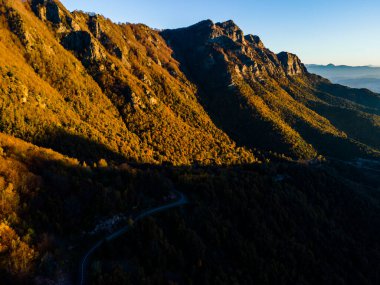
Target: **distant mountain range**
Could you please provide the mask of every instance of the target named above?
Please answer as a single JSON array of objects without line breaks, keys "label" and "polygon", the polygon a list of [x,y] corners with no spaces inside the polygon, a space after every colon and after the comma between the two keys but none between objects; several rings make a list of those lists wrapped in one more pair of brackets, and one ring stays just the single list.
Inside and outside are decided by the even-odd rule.
[{"label": "distant mountain range", "polygon": [[355,66],[339,65],[337,66],[332,64],[326,65],[308,64],[306,66],[309,72],[317,74],[330,80],[334,83],[345,85],[354,88],[366,88],[372,91],[380,93],[380,67],[374,66]]}]

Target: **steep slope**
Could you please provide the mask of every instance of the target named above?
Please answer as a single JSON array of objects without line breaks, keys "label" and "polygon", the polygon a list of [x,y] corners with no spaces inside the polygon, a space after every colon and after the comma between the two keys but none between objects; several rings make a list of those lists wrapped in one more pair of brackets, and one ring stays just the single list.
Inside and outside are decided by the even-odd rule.
[{"label": "steep slope", "polygon": [[[346,153],[346,157],[350,155],[357,156],[369,154],[370,155],[378,156],[380,147],[380,104],[380,95],[363,89],[353,89],[343,86],[334,84],[323,78],[308,73],[306,80],[292,82],[295,83],[284,87],[293,97],[302,102],[308,107],[328,119],[338,128],[346,133],[349,140],[340,143],[341,150]],[[335,144],[329,144],[323,147],[333,150],[337,149]],[[359,152],[354,148],[359,148]]]},{"label": "steep slope", "polygon": [[[243,145],[282,152],[294,157],[311,158],[319,151],[327,155],[337,155],[345,157],[352,155],[365,155],[369,152],[373,153],[371,147],[378,148],[377,144],[373,144],[371,139],[376,137],[371,130],[378,132],[378,125],[369,123],[370,119],[357,120],[371,138],[356,135],[352,132],[346,133],[348,128],[339,123],[339,119],[346,120],[345,114],[339,114],[337,119],[318,108],[310,108],[315,102],[331,108],[331,102],[326,102],[317,95],[321,92],[321,85],[315,83],[315,77],[311,76],[296,55],[284,52],[277,55],[267,49],[258,37],[250,35],[244,36],[243,32],[231,21],[216,24],[208,20],[186,28],[162,31],[162,35],[173,49],[176,57],[183,65],[183,70],[198,84],[201,101],[216,123],[220,127],[234,139]],[[335,99],[334,108],[339,108],[341,103],[340,97],[349,95],[340,95],[333,90],[330,95]],[[338,145],[344,146],[339,153]],[[372,95],[378,101],[379,96]],[[355,112],[355,108],[348,111]],[[376,121],[377,117],[371,116]]]},{"label": "steep slope", "polygon": [[[113,158],[124,156],[134,160],[144,160],[153,161],[149,154],[149,148],[142,147],[139,138],[127,129],[118,111],[92,78],[88,74],[80,62],[59,44],[44,24],[37,19],[26,4],[19,1],[2,1],[1,10],[1,39],[0,46],[1,58],[1,122],[1,131],[9,133],[36,143],[55,148],[63,152],[87,159],[104,155],[106,147],[116,153]],[[88,137],[93,144],[83,143]]]},{"label": "steep slope", "polygon": [[[346,88],[309,73],[297,57],[289,53],[274,54],[266,48],[257,36],[245,35],[232,21],[216,24],[206,21],[185,29],[159,32],[142,25],[116,24],[101,16],[79,12],[70,13],[56,0],[0,1],[0,284],[75,284],[79,265],[91,244],[105,239],[100,226],[111,231],[129,225],[132,231],[113,243],[105,242],[88,262],[88,284],[379,284],[380,261],[380,219],[379,162],[361,160],[359,164],[331,159],[301,163],[282,160],[265,164],[255,163],[254,148],[264,152],[263,158],[286,155],[296,159],[311,159],[320,154],[343,157],[374,156],[379,148],[379,95],[367,91]],[[165,204],[173,197],[174,190],[184,193],[190,202],[187,206],[134,223],[133,214]]]},{"label": "steep slope", "polygon": [[1,131],[91,162],[103,157],[113,160],[129,160],[152,163],[170,162],[174,164],[207,163],[241,163],[256,161],[251,152],[237,146],[227,135],[215,126],[195,97],[196,89],[179,70],[178,63],[170,57],[171,52],[157,32],[140,25],[116,25],[102,17],[78,13],[71,14],[57,1],[34,1],[22,3],[18,1],[2,1],[1,26],[2,39],[0,43],[2,74],[2,118]]},{"label": "steep slope", "polygon": [[[46,234],[47,229],[54,226],[52,222],[62,215],[62,209],[55,200],[57,198],[63,201],[69,197],[58,198],[60,191],[72,181],[76,180],[79,186],[78,175],[76,179],[74,172],[87,169],[79,164],[78,160],[69,158],[50,150],[37,147],[31,144],[7,135],[0,134],[0,241],[0,276],[2,284],[21,284],[24,278],[30,277],[31,272],[35,272],[35,265],[49,249],[45,247],[49,238]],[[58,182],[52,187],[52,181]],[[60,222],[60,226],[64,226],[64,223]]]},{"label": "steep slope", "polygon": [[[73,53],[82,63],[86,67],[87,71],[99,85],[118,110],[127,128],[138,135],[143,144],[153,149],[153,158],[159,162],[169,161],[175,164],[187,164],[197,162],[202,164],[213,163],[233,163],[251,162],[255,160],[253,156],[249,151],[236,147],[234,142],[223,132],[217,128],[197,100],[196,95],[196,88],[184,75],[179,69],[179,63],[171,57],[171,51],[157,32],[143,25],[117,25],[99,15],[92,15],[80,12],[69,13],[58,1],[32,1],[33,9],[42,21],[48,26],[62,46]],[[57,17],[49,16],[47,11],[51,5],[55,5],[57,11]]]},{"label": "steep slope", "polygon": [[345,89],[308,73],[305,67],[295,55],[283,52],[277,55],[267,49],[257,36],[246,35],[231,21],[215,24],[210,21],[204,21],[188,28],[158,32],[143,25],[116,24],[99,15],[67,11],[59,1],[34,0],[29,2],[4,1],[2,7],[2,80],[3,106],[1,130],[41,145],[93,162],[106,155],[113,160],[125,159],[151,163],[194,164],[219,164],[250,163],[256,160],[252,153],[256,149],[283,154],[296,159],[311,159],[321,154],[346,158],[377,154],[379,147],[379,96],[368,91]]}]

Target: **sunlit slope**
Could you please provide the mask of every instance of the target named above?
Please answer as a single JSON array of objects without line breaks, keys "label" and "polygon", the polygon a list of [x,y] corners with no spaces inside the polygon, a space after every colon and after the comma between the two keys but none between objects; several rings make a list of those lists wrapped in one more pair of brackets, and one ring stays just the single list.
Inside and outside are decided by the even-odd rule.
[{"label": "sunlit slope", "polygon": [[295,159],[312,159],[320,155],[350,158],[361,156],[377,156],[379,148],[379,96],[368,91],[345,88],[310,74],[297,56],[286,52],[276,54],[267,49],[257,36],[246,35],[231,21],[217,23],[207,20],[187,28],[159,32],[141,24],[116,24],[100,15],[67,11],[59,1],[43,1],[35,0],[30,2],[2,1],[0,57],[1,64],[2,120],[0,130],[40,145],[51,147],[63,153],[93,162],[104,156],[113,160],[129,160],[151,163],[169,163],[177,165],[202,164],[242,164],[257,161],[253,152],[285,156]]},{"label": "sunlit slope", "polygon": [[[4,8],[3,31],[5,37],[3,41],[4,67],[10,62],[10,57],[15,58],[12,75],[25,86],[28,98],[25,99],[18,90],[20,104],[8,105],[8,113],[21,109],[19,120],[23,121],[22,112],[30,112],[29,125],[13,124],[11,116],[4,112],[6,119],[11,120],[2,130],[40,144],[50,146],[69,154],[83,151],[83,157],[91,158],[85,141],[90,141],[95,149],[101,152],[104,147],[114,152],[115,157],[119,156],[138,161],[158,163],[166,161],[177,164],[202,163],[224,163],[251,162],[255,160],[252,154],[246,150],[236,147],[234,142],[214,125],[195,97],[196,87],[190,83],[178,69],[179,64],[171,58],[171,52],[157,33],[144,26],[119,26],[101,17],[90,18],[90,15],[80,13],[70,14],[60,3],[48,2],[57,8],[58,14],[46,12],[38,1],[32,1],[31,7],[27,4],[5,2]],[[43,106],[36,112],[27,106],[33,103],[34,97],[28,94],[39,93],[35,100]],[[28,91],[33,89],[26,81],[26,77],[32,82],[39,82],[41,86],[34,87],[34,93]],[[152,37],[161,44],[156,47],[144,43]],[[10,123],[15,126],[11,131]]]},{"label": "sunlit slope", "polygon": [[[222,131],[216,127],[196,98],[196,87],[179,71],[179,64],[171,56],[171,51],[158,33],[142,25],[117,25],[100,16],[91,16],[81,13],[70,13],[58,2],[44,2],[34,1],[30,4],[15,3],[4,5],[4,43],[9,43],[8,50],[4,49],[4,61],[9,62],[8,56],[18,57],[15,68],[28,70],[32,75],[23,74],[28,78],[39,77],[36,81],[54,90],[44,92],[48,95],[52,108],[61,109],[54,112],[58,125],[49,123],[50,115],[38,116],[35,120],[45,120],[53,133],[60,129],[60,138],[65,135],[79,135],[84,140],[90,140],[96,145],[105,146],[117,155],[136,160],[155,163],[168,162],[176,164],[203,163],[236,163],[251,162],[256,160],[249,151],[236,147],[235,143]],[[3,127],[3,130],[35,142],[37,131],[28,127],[29,137],[19,133],[22,129],[18,127],[12,132]],[[54,136],[43,136],[38,142],[68,152],[59,142],[46,142],[41,140],[51,141]],[[17,44],[16,52],[12,54],[9,50]],[[63,121],[63,116],[68,117],[73,123]],[[18,106],[10,105],[10,111],[15,111]],[[31,122],[45,129],[44,124]],[[39,100],[45,100],[46,95],[40,96]],[[27,106],[31,98],[22,107]]]},{"label": "sunlit slope", "polygon": [[[12,1],[12,6],[2,4],[1,25],[0,57],[1,67],[1,131],[8,133],[39,144],[49,146],[77,156],[86,157],[102,155],[102,149],[96,145],[104,145],[109,150],[129,158],[138,160],[145,158],[149,160],[148,148],[141,147],[140,139],[128,130],[117,109],[103,92],[78,60],[69,52],[63,48],[44,24],[36,18],[32,12],[18,1]],[[93,148],[84,141],[93,142]]]}]

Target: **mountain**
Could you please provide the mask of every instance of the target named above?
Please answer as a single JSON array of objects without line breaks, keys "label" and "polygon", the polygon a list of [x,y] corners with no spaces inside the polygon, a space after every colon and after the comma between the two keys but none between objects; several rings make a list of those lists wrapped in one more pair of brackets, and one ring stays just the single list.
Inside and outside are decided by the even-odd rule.
[{"label": "mountain", "polygon": [[[3,284],[75,284],[91,245],[98,244],[88,262],[86,277],[90,284],[378,284],[380,252],[379,236],[380,208],[378,160],[380,156],[380,95],[365,89],[355,89],[332,83],[327,79],[311,73],[297,56],[288,52],[272,53],[256,35],[247,35],[232,21],[217,23],[207,20],[186,28],[158,31],[141,24],[117,24],[100,15],[79,11],[69,12],[58,0],[0,1],[0,279]],[[175,193],[181,193],[188,203],[179,209],[166,207],[168,201],[179,199]],[[126,226],[130,227],[128,234],[115,240],[104,237]],[[171,210],[151,217],[157,207]],[[137,222],[140,213],[151,213]]]},{"label": "mountain", "polygon": [[[6,109],[3,113],[1,131],[85,160],[95,161],[105,155],[105,147],[115,154],[109,159],[125,158],[132,161],[152,163],[170,162],[176,164],[205,163],[209,161],[224,162],[250,162],[255,160],[250,151],[240,148],[224,133],[215,126],[195,97],[196,87],[186,79],[179,69],[179,63],[170,57],[170,51],[158,33],[142,25],[116,25],[102,17],[88,15],[80,12],[71,14],[57,1],[32,1],[30,5],[15,2],[12,6],[2,5],[3,12],[4,38],[2,42],[3,78],[2,87],[13,92],[6,92]],[[8,114],[18,111],[17,118]],[[87,139],[92,142],[90,146],[83,141]],[[13,93],[20,98],[14,99]]]},{"label": "mountain", "polygon": [[308,64],[306,66],[309,72],[317,74],[326,78],[330,80],[335,83],[347,86],[354,88],[365,88],[373,91],[374,92],[380,93],[380,68],[375,66],[336,66],[331,64],[324,66],[325,65]]},{"label": "mountain", "polygon": [[326,80],[309,73],[296,55],[284,52],[276,54],[267,49],[257,36],[248,35],[244,36],[242,31],[231,21],[215,24],[211,21],[205,21],[188,28],[164,31],[163,35],[173,49],[175,57],[183,64],[183,68],[199,87],[199,95],[203,103],[215,122],[237,142],[250,148],[272,149],[294,157],[312,158],[318,152],[327,155],[349,156],[352,154],[361,155],[365,152],[378,152],[379,144],[379,95],[365,90],[355,90],[332,84]]},{"label": "mountain", "polygon": [[[275,54],[266,48],[257,36],[246,35],[231,21],[215,24],[207,20],[185,29],[157,32],[143,25],[124,24],[118,25],[99,15],[67,11],[58,1],[35,1],[29,3],[2,4],[3,13],[4,37],[2,48],[3,60],[3,85],[6,91],[6,106],[3,113],[1,131],[29,141],[90,162],[96,161],[106,154],[105,146],[114,153],[112,160],[124,159],[159,164],[164,162],[176,165],[223,163],[249,163],[257,160],[253,151],[275,152],[296,159],[311,159],[319,154],[346,158],[378,154],[379,114],[379,95],[361,90],[349,89],[342,92],[340,88],[310,74],[295,55],[288,53]],[[91,147],[84,143],[85,138],[91,140]],[[7,65],[12,54],[13,66]],[[11,115],[16,109],[18,113],[17,118]],[[14,99],[13,92],[20,98]]]}]

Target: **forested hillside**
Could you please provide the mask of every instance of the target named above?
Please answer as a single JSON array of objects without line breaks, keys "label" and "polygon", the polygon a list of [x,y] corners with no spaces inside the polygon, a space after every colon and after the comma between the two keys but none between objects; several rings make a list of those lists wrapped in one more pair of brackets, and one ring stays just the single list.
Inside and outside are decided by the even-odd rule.
[{"label": "forested hillside", "polygon": [[[312,159],[320,154],[347,158],[378,155],[379,115],[379,95],[367,91],[341,88],[310,74],[296,56],[285,52],[277,55],[267,49],[258,37],[244,34],[232,21],[215,24],[210,21],[205,21],[188,28],[158,32],[144,25],[116,24],[100,15],[68,11],[57,1],[3,1],[2,8],[2,24],[1,59],[3,97],[1,131],[84,160],[95,161],[105,155],[104,145],[115,154],[108,159],[155,163],[170,163],[176,165],[250,163],[262,158],[258,151],[266,153],[270,151],[296,159]],[[83,145],[88,138],[92,146]]]},{"label": "forested hillside", "polygon": [[[91,159],[93,153],[102,158],[104,145],[115,153],[113,159],[120,157],[141,162],[158,163],[189,164],[196,161],[203,164],[253,162],[255,158],[250,151],[239,147],[223,132],[215,126],[195,97],[196,88],[179,70],[179,63],[169,56],[171,52],[158,33],[142,25],[117,25],[100,16],[91,16],[79,12],[71,14],[59,3],[47,1],[33,1],[30,5],[16,1],[3,1],[2,25],[3,37],[2,55],[3,67],[4,106],[2,131],[83,159]],[[86,139],[91,141],[91,149],[82,143]],[[16,118],[9,114],[16,110],[19,114]],[[18,99],[14,100],[13,93],[17,93]]]},{"label": "forested hillside", "polygon": [[255,147],[268,150],[275,150],[297,158],[313,158],[318,153],[330,156],[349,157],[371,155],[379,155],[379,109],[380,95],[364,90],[351,89],[332,84],[324,79],[308,73],[305,67],[297,56],[286,52],[275,54],[265,47],[258,36],[248,35],[244,36],[243,31],[232,21],[217,23],[207,20],[187,28],[163,31],[163,35],[175,52],[175,57],[183,64],[188,76],[197,83],[201,100],[215,122],[228,134],[239,143],[250,148]]},{"label": "forested hillside", "polygon": [[[299,282],[306,284],[359,284],[377,284],[379,277],[380,244],[378,240],[380,225],[379,169],[368,170],[337,162],[309,165],[282,163],[228,167],[132,167],[126,164],[110,165],[103,159],[95,166],[81,165],[78,160],[65,157],[51,150],[40,148],[8,136],[0,135],[0,182],[1,204],[0,219],[0,276],[3,284],[44,284],[61,280],[76,284],[80,264],[84,253],[107,232],[92,233],[103,220],[122,214],[128,215],[164,204],[173,189],[183,192],[191,203],[180,208],[139,221],[126,236],[105,244],[92,257],[87,274],[88,284],[253,284],[292,284]],[[111,228],[117,228],[129,222],[121,220]]]},{"label": "forested hillside", "polygon": [[[77,284],[81,263],[93,244],[102,243],[89,259],[85,274],[89,284],[380,284],[380,279],[380,95],[367,90],[344,87],[310,73],[297,56],[287,52],[276,54],[266,48],[258,36],[247,35],[232,21],[217,23],[207,20],[186,28],[158,31],[141,24],[117,24],[100,15],[79,11],[69,12],[58,0],[0,0],[0,284]],[[175,193],[183,194],[188,204],[135,222],[135,216],[178,199]],[[104,238],[125,226],[130,226],[128,234],[111,241]]]}]

